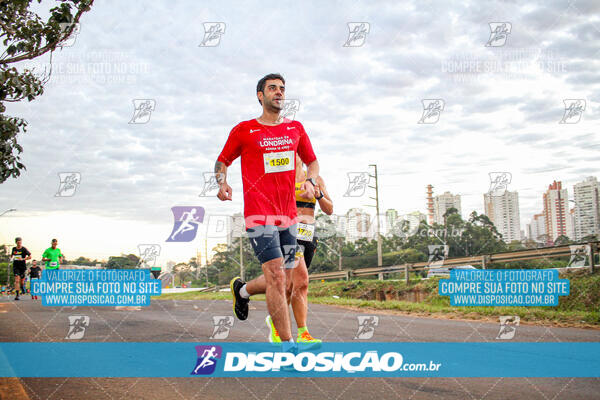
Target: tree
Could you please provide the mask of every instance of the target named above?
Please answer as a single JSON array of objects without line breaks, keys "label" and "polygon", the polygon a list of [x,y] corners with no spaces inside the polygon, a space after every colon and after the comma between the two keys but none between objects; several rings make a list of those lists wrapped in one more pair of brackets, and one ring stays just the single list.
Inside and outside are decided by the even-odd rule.
[{"label": "tree", "polygon": [[51,74],[36,75],[33,70],[26,69],[19,71],[13,64],[26,60],[30,60],[55,50],[67,38],[71,35],[78,23],[82,14],[90,10],[93,0],[64,0],[57,6],[49,10],[50,15],[46,23],[30,9],[32,0],[12,0],[8,1],[0,1],[0,37],[5,47],[4,52],[0,57],[0,149],[0,184],[11,177],[16,178],[26,166],[20,162],[20,154],[24,151],[17,141],[17,134],[26,132],[27,122],[22,118],[4,115],[7,107],[3,104],[7,102],[32,101],[44,92],[44,86]]},{"label": "tree", "polygon": [[580,242],[584,243],[587,242],[594,242],[599,240],[599,236],[595,234],[590,234],[586,236],[585,236],[582,238],[581,238]]},{"label": "tree", "polygon": [[[213,250],[215,253],[211,261],[211,266],[215,268],[209,268],[209,281],[216,281],[220,284],[226,284],[234,277],[240,275],[240,264],[239,260],[240,252],[240,239],[236,238],[228,249],[224,244],[217,245]],[[248,281],[262,274],[262,268],[254,253],[248,238],[244,236],[243,243],[243,259],[245,275],[245,279]]]},{"label": "tree", "polygon": [[195,270],[192,266],[192,265],[184,263],[177,263],[173,268],[173,272],[179,279],[179,280],[182,284],[193,278]]},{"label": "tree", "polygon": [[134,269],[138,267],[139,263],[139,257],[133,254],[125,255],[122,254],[121,256],[113,256],[109,257],[108,261],[106,264],[105,268],[110,269]]},{"label": "tree", "polygon": [[86,258],[82,256],[80,256],[75,260],[71,262],[71,264],[76,265],[95,265],[96,261],[97,262],[96,260],[92,261],[91,259]]},{"label": "tree", "polygon": [[573,243],[569,238],[569,237],[565,235],[561,235],[557,237],[553,244],[554,246],[558,246],[567,245]]},{"label": "tree", "polygon": [[524,250],[527,247],[521,241],[517,240],[512,240],[507,246],[507,250],[510,251]]}]

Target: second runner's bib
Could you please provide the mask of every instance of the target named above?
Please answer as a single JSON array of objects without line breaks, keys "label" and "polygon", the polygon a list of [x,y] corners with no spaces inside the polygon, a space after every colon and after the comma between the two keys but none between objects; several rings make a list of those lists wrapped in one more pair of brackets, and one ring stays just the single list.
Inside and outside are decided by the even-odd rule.
[{"label": "second runner's bib", "polygon": [[315,225],[313,224],[298,223],[298,227],[297,240],[312,241],[313,239],[315,229]]}]

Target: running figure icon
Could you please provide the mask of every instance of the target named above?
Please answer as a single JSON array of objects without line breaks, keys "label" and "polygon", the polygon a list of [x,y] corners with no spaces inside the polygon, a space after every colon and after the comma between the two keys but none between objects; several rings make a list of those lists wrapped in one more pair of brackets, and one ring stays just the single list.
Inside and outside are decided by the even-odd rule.
[{"label": "running figure icon", "polygon": [[212,374],[215,370],[217,365],[217,360],[221,358],[222,354],[222,350],[221,346],[196,346],[196,350],[198,357],[196,365],[194,369],[191,373],[191,375],[208,375]]},{"label": "running figure icon", "polygon": [[199,224],[203,222],[204,214],[204,208],[200,207],[189,206],[185,207],[172,207],[172,210],[174,218],[174,224],[173,229],[167,241],[168,242],[189,242],[195,239],[198,229]]},{"label": "running figure icon", "polygon": [[202,369],[206,367],[210,366],[214,364],[214,361],[211,359],[216,356],[215,351],[215,347],[211,347],[210,349],[206,349],[203,353],[202,355],[203,359],[202,362],[197,365],[193,373],[197,373],[199,369]]}]

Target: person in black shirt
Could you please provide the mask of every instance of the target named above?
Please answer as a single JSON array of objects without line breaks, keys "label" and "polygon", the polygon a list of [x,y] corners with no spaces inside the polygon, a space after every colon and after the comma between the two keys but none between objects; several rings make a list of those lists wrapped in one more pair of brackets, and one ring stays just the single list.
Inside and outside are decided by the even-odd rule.
[{"label": "person in black shirt", "polygon": [[[32,265],[30,268],[29,273],[31,289],[33,286],[33,280],[41,278],[41,273],[42,269],[37,265],[37,261],[36,260],[32,260]],[[31,294],[33,300],[34,299],[38,299],[38,297]]]},{"label": "person in black shirt", "polygon": [[14,300],[19,300],[19,291],[21,287],[21,281],[25,278],[26,266],[26,261],[31,259],[31,254],[26,248],[22,246],[22,240],[19,236],[15,239],[16,247],[12,248],[11,254],[11,258],[13,262],[13,271],[15,278],[15,288],[16,296]]}]

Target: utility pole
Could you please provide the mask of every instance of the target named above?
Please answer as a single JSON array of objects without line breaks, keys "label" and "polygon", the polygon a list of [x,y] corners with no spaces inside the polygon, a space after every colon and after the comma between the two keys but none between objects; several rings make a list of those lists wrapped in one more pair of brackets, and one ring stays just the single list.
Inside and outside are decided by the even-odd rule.
[{"label": "utility pole", "polygon": [[338,270],[342,271],[342,255],[343,243],[343,239],[341,236],[339,239],[339,249],[338,266]]},{"label": "utility pole", "polygon": [[[378,179],[377,164],[370,164],[369,166],[374,168],[374,175],[368,175],[375,179],[375,186],[368,186],[371,188],[375,189],[375,197],[369,197],[375,201],[377,229],[376,233],[377,237],[377,259],[378,267],[382,267],[382,244],[380,230],[380,212],[379,208],[378,185]],[[381,272],[378,276],[378,280],[383,280],[383,275]]]},{"label": "utility pole", "polygon": [[241,234],[240,237],[240,276],[243,282],[244,280],[245,282],[245,274],[243,262],[243,234]]},{"label": "utility pole", "polygon": [[197,248],[196,255],[196,276],[196,280],[198,280],[200,276],[201,262],[201,254]]},{"label": "utility pole", "polygon": [[206,277],[206,284],[207,288],[209,286],[208,267],[208,260],[207,243],[207,239],[206,237],[204,242],[205,244],[205,259]]}]

